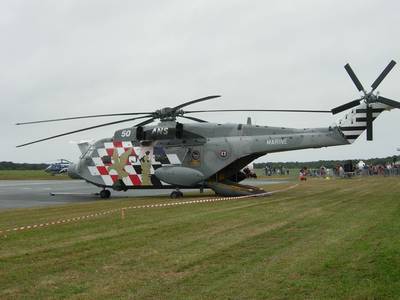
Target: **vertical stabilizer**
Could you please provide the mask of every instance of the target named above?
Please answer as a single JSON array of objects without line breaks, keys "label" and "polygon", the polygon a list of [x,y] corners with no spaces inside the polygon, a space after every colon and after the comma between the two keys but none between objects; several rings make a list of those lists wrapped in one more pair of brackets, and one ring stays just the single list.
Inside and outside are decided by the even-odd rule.
[{"label": "vertical stabilizer", "polygon": [[82,155],[86,153],[89,148],[90,145],[88,141],[84,141],[82,142],[81,142],[77,144],[80,150]]},{"label": "vertical stabilizer", "polygon": [[[349,143],[353,143],[367,128],[367,105],[364,101],[362,103],[349,111],[345,114],[343,118],[338,121],[338,126]],[[390,110],[394,107],[378,102],[369,104],[372,114],[372,121],[374,121],[384,110]]]}]

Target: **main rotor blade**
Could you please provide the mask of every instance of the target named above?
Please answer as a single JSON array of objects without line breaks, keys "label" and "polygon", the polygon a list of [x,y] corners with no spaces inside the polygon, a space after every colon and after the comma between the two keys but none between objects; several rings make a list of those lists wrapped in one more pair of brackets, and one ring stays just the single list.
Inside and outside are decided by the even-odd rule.
[{"label": "main rotor blade", "polygon": [[151,123],[157,118],[151,118],[149,119],[144,121],[140,123],[135,125],[135,127],[138,127],[146,125]]},{"label": "main rotor blade", "polygon": [[367,105],[366,114],[366,128],[367,132],[366,133],[368,142],[373,140],[373,110],[371,106]]},{"label": "main rotor blade", "polygon": [[354,100],[345,104],[342,105],[334,108],[331,110],[332,114],[336,114],[351,108],[356,106],[359,105],[362,98],[360,99]]},{"label": "main rotor blade", "polygon": [[26,122],[22,122],[16,123],[16,125],[20,125],[33,124],[39,123],[52,122],[69,120],[80,119],[91,118],[104,117],[117,116],[134,115],[149,114],[153,114],[150,112],[143,112],[139,113],[120,113],[106,114],[92,115],[80,116],[74,117],[70,117],[54,119],[42,120]]},{"label": "main rotor blade", "polygon": [[180,116],[180,117],[188,119],[202,123],[207,123],[209,122],[198,118],[186,116]]},{"label": "main rotor blade", "polygon": [[184,111],[185,114],[190,113],[202,113],[207,112],[205,113],[212,112],[284,112],[305,113],[331,113],[331,111],[327,110],[294,110],[274,109],[218,109],[216,110],[204,110],[188,111]]},{"label": "main rotor blade", "polygon": [[373,83],[371,86],[373,91],[377,88],[382,81],[396,64],[397,63],[393,60],[391,60],[391,61],[382,72],[378,77]]},{"label": "main rotor blade", "polygon": [[72,131],[60,134],[45,138],[37,140],[23,144],[16,146],[17,148],[44,141],[52,139],[59,137],[68,135],[93,129],[106,126],[117,124],[121,123],[135,120],[145,118],[151,117],[151,115],[146,115],[148,116],[143,116],[139,117],[126,119],[112,122],[102,124],[85,128]]},{"label": "main rotor blade", "polygon": [[175,111],[176,111],[181,108],[195,103],[204,101],[216,98],[221,97],[221,95],[211,95],[213,96],[209,96],[201,98],[187,102],[184,103],[173,108],[171,108]]},{"label": "main rotor blade", "polygon": [[379,96],[377,100],[382,103],[395,108],[399,108],[400,110],[400,102],[393,100],[380,96]]},{"label": "main rotor blade", "polygon": [[359,91],[364,91],[364,89],[361,83],[353,71],[348,62],[344,67]]}]

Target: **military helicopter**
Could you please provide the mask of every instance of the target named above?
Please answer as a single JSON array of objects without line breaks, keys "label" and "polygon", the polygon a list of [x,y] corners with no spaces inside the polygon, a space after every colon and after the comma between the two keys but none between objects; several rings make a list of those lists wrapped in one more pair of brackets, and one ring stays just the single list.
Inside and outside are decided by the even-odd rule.
[{"label": "military helicopter", "polygon": [[[154,112],[131,112],[82,116],[18,123],[18,125],[115,116],[135,116],[120,120],[101,124],[68,132],[22,144],[16,147],[21,147],[55,138],[111,125],[145,119],[133,126],[117,130],[112,137],[99,140],[93,143],[81,145],[82,154],[77,163],[70,166],[68,170],[69,176],[80,178],[101,188],[100,198],[110,198],[110,190],[125,191],[129,189],[172,189],[171,198],[183,197],[181,189],[190,188],[211,189],[218,195],[231,196],[255,194],[265,192],[259,188],[238,183],[246,176],[240,171],[254,160],[268,153],[351,144],[366,130],[368,140],[372,140],[372,122],[384,111],[400,107],[400,102],[385,98],[374,92],[378,86],[397,62],[392,60],[373,83],[371,91],[367,93],[348,63],[345,69],[358,90],[363,93],[362,97],[330,110],[292,110],[244,109],[183,110],[186,106],[220,97],[215,95],[189,101],[174,107],[166,107]],[[329,113],[335,114],[349,110],[339,121],[337,125],[319,128],[304,128],[300,129],[252,125],[249,121],[245,124],[225,124],[211,123],[190,115],[200,113],[250,112],[286,112]],[[189,119],[197,123],[179,123],[176,118]],[[158,125],[150,124],[159,119]]]}]

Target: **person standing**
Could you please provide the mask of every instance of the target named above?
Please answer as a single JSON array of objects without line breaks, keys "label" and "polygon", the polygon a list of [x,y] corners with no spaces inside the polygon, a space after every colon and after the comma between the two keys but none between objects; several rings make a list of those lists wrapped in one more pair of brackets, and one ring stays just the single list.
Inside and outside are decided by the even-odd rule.
[{"label": "person standing", "polygon": [[142,185],[151,185],[151,179],[150,181],[151,171],[151,164],[150,151],[146,151],[145,154],[140,160],[142,172]]}]

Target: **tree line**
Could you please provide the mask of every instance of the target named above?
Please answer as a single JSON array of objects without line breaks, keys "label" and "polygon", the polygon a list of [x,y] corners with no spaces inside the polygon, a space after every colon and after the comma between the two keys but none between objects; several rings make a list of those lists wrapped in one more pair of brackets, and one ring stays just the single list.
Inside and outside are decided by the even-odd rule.
[{"label": "tree line", "polygon": [[45,169],[48,165],[49,164],[41,163],[34,164],[30,163],[16,163],[4,161],[0,162],[0,170],[40,170]]}]

